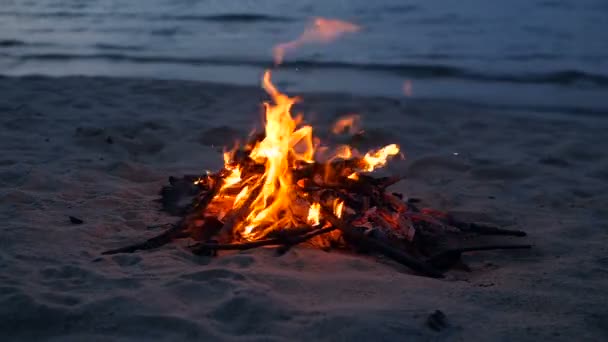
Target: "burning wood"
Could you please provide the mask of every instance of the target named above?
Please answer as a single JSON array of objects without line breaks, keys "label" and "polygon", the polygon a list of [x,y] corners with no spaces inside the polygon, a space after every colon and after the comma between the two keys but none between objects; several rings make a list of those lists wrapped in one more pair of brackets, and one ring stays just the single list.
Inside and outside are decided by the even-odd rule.
[{"label": "burning wood", "polygon": [[181,180],[171,179],[172,184],[163,191],[163,205],[174,210],[178,197],[191,193],[195,195],[190,205],[181,214],[182,218],[173,228],[143,243],[106,252],[110,254],[157,248],[177,238],[190,237],[200,242],[190,248],[195,254],[216,255],[218,250],[242,250],[266,246],[277,246],[282,253],[295,245],[306,242],[312,245],[327,248],[349,248],[383,255],[400,263],[420,274],[432,277],[441,277],[444,271],[459,263],[461,254],[466,252],[494,249],[530,248],[529,245],[470,244],[480,236],[495,235],[524,236],[524,232],[507,230],[459,221],[445,213],[430,209],[419,209],[412,203],[404,202],[401,195],[387,192],[387,187],[399,181],[401,177],[375,178],[366,174],[386,165],[390,158],[400,154],[399,146],[393,144],[362,154],[347,147],[340,148],[335,156],[322,162],[316,159],[311,126],[302,124],[301,119],[292,117],[290,109],[297,100],[279,92],[270,81],[270,72],[266,72],[263,79],[263,87],[273,99],[273,103],[265,103],[265,132],[254,137],[246,146],[224,154],[225,166],[221,171],[200,177],[185,177]]}]

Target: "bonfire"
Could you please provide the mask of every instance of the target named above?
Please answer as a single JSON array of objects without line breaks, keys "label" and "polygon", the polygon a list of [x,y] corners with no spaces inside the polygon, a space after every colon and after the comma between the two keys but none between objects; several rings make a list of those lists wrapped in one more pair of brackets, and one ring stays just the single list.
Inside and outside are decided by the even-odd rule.
[{"label": "bonfire", "polygon": [[[417,201],[387,190],[390,186],[402,180],[402,176],[374,177],[374,172],[402,154],[396,143],[362,153],[348,146],[338,146],[329,157],[313,135],[313,128],[305,123],[301,115],[294,117],[290,111],[298,99],[282,93],[271,83],[271,72],[266,70],[261,84],[272,100],[264,104],[265,116],[263,132],[254,135],[244,144],[224,153],[224,167],[218,172],[170,179],[170,184],[161,190],[163,209],[182,217],[178,222],[165,232],[142,243],[105,252],[105,254],[124,253],[157,248],[176,239],[189,238],[197,242],[189,247],[197,255],[217,256],[219,251],[249,249],[263,247],[276,249],[282,255],[295,245],[301,244],[325,250],[342,250],[382,255],[406,266],[418,274],[433,277],[442,277],[444,272],[456,266],[466,268],[460,257],[462,253],[481,250],[531,248],[527,245],[490,243],[485,237],[492,235],[526,236],[522,231],[502,229],[478,223],[464,222],[444,212],[427,208],[419,208]],[[295,42],[279,45],[276,49],[278,64],[286,52],[301,43],[314,40],[329,41],[337,36],[336,32],[354,32],[358,27],[325,20],[315,22],[321,34],[316,36],[314,30],[308,30]],[[338,132],[353,126],[354,116],[337,121],[334,131]],[[180,205],[185,197],[190,202],[186,205]]]}]

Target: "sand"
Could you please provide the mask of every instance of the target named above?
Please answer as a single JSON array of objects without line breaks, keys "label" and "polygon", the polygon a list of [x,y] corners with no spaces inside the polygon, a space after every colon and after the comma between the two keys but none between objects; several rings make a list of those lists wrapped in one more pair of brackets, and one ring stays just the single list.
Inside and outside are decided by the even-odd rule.
[{"label": "sand", "polygon": [[[391,262],[372,257],[298,248],[278,258],[270,249],[260,249],[216,258],[194,257],[186,248],[190,241],[180,241],[157,250],[126,255],[100,256],[101,251],[139,241],[164,229],[155,225],[177,221],[158,210],[157,193],[168,177],[213,170],[221,166],[221,146],[246,135],[260,120],[261,89],[190,82],[68,77],[63,78],[0,78],[0,334],[2,341],[19,340],[168,340],[372,340],[403,341],[538,340],[591,341],[608,339],[608,209],[608,165],[605,136],[608,120],[571,114],[499,111],[437,101],[354,97],[346,95],[303,94],[303,109],[320,134],[325,134],[336,117],[353,112],[361,114],[369,139],[358,144],[375,146],[394,141],[402,146],[407,160],[393,164],[389,171],[405,173],[409,179],[393,187],[411,197],[422,198],[436,208],[487,216],[506,227],[528,230],[534,250],[479,253],[465,257],[473,272],[452,271],[442,280],[422,278]],[[440,331],[431,330],[424,322],[437,309],[446,314],[449,326]],[[85,220],[81,225],[69,223],[69,214]]]}]

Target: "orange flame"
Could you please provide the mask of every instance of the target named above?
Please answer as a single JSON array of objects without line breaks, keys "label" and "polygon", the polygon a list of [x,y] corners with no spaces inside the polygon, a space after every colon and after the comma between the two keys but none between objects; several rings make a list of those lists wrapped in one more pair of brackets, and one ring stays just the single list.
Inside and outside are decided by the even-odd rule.
[{"label": "orange flame", "polygon": [[332,128],[332,132],[335,134],[342,134],[347,131],[349,134],[355,134],[360,132],[359,125],[360,127],[360,116],[356,114],[351,114],[342,117],[338,119]]},{"label": "orange flame", "polygon": [[292,106],[297,100],[279,92],[270,81],[270,71],[266,71],[263,78],[263,87],[272,98],[274,103],[264,103],[265,111],[265,138],[254,147],[250,154],[251,159],[259,163],[264,163],[265,171],[259,185],[261,190],[250,206],[250,210],[244,224],[245,228],[241,233],[248,238],[254,239],[275,228],[294,226],[295,222],[291,208],[295,204],[291,168],[294,161],[312,162],[314,154],[312,139],[312,126],[296,127],[297,122],[292,116],[290,111]]},{"label": "orange flame", "polygon": [[363,159],[364,164],[364,171],[370,172],[377,168],[385,165],[389,156],[393,156],[399,153],[399,149],[398,145],[394,144],[390,144],[378,150],[373,152],[369,152],[365,155]]},{"label": "orange flame", "polygon": [[[225,170],[230,173],[223,178],[223,183],[219,193],[214,199],[219,206],[232,204],[232,208],[242,215],[231,228],[238,239],[255,240],[263,237],[272,230],[300,226],[304,218],[298,214],[307,208],[301,204],[309,198],[300,196],[294,187],[300,186],[293,181],[293,172],[303,163],[311,163],[315,161],[315,146],[320,145],[319,141],[313,144],[313,127],[303,124],[300,116],[294,118],[291,113],[291,108],[298,99],[279,92],[271,82],[271,71],[266,71],[261,84],[273,101],[264,103],[265,113],[264,138],[253,146],[248,144],[249,158],[258,165],[264,165],[264,173],[250,175],[248,164],[237,164],[234,159],[236,150],[224,153]],[[381,149],[368,152],[362,159],[358,152],[346,145],[337,147],[333,158],[357,159],[357,171],[371,171],[385,165],[389,157],[399,153],[399,146],[392,144]],[[321,220],[321,205],[316,202],[309,205],[306,222],[314,226],[319,225]],[[344,215],[344,202],[337,198],[332,205],[333,212],[338,218]],[[347,177],[355,181],[359,179],[358,172],[353,172]],[[353,118],[349,125],[353,126],[357,119]],[[240,191],[234,196],[238,188]]]},{"label": "orange flame", "polygon": [[338,199],[336,199],[333,204],[333,211],[335,215],[339,218],[343,217],[342,216],[344,202],[342,200]]},{"label": "orange flame", "polygon": [[235,198],[234,202],[233,207],[237,207],[241,205],[243,200],[248,194],[249,187],[247,186],[245,186],[239,193]]},{"label": "orange flame", "polygon": [[335,19],[315,18],[298,39],[288,42],[279,44],[274,47],[273,52],[275,64],[277,65],[281,64],[287,51],[295,50],[304,44],[315,43],[328,43],[335,40],[344,34],[358,32],[361,28],[357,25],[347,22]]}]

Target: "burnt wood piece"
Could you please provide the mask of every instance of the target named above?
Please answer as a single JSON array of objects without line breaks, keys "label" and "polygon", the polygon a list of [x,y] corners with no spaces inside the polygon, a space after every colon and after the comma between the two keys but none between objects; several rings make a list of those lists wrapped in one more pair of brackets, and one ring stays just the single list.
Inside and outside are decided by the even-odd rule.
[{"label": "burnt wood piece", "polygon": [[73,216],[69,216],[69,219],[72,224],[82,224],[85,222],[81,219]]},{"label": "burnt wood piece", "polygon": [[192,205],[188,214],[172,227],[158,235],[143,242],[116,249],[103,252],[102,255],[109,255],[123,253],[132,253],[141,250],[146,250],[158,248],[176,239],[188,236],[187,231],[189,218],[193,213],[204,210],[215,196],[224,182],[218,177],[211,188],[196,205]]},{"label": "burnt wood piece", "polygon": [[[293,171],[294,181],[296,182],[301,179],[306,178],[313,179],[315,175],[320,175],[325,177],[327,175],[335,177],[346,176],[351,173],[360,168],[362,164],[362,159],[358,158],[352,158],[354,159],[340,160],[335,160],[328,163],[314,163],[306,164],[304,163],[294,170]],[[327,170],[330,170],[330,174],[326,174]]]},{"label": "burnt wood piece", "polygon": [[334,215],[332,211],[323,206],[323,217],[329,221],[333,226],[339,228],[345,239],[363,248],[386,256],[408,267],[417,273],[426,276],[436,278],[442,278],[443,274],[431,265],[423,261],[419,260],[392,246],[381,241],[368,236],[361,232],[356,228],[347,223],[343,220]]},{"label": "burnt wood piece", "polygon": [[259,181],[250,192],[247,198],[246,198],[241,206],[231,211],[227,216],[223,226],[218,234],[218,238],[222,241],[225,240],[229,240],[235,226],[239,224],[247,214],[251,205],[255,200],[258,196],[263,186],[263,182]]},{"label": "burnt wood piece", "polygon": [[158,200],[161,204],[163,210],[173,216],[182,216],[187,212],[194,199],[195,201],[200,194],[209,191],[210,187],[211,187],[208,181],[211,178],[191,175],[186,175],[181,178],[169,177],[169,185],[162,187],[160,193],[161,196]]},{"label": "burnt wood piece", "polygon": [[435,310],[435,312],[429,315],[426,322],[427,326],[431,329],[435,331],[440,331],[445,328],[448,327],[447,317],[446,316],[443,312],[439,310]]}]

